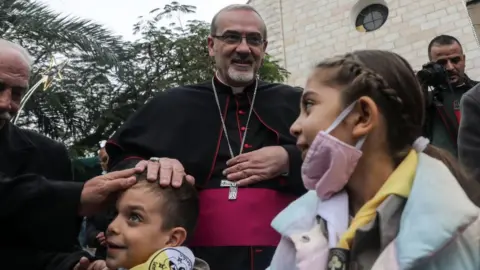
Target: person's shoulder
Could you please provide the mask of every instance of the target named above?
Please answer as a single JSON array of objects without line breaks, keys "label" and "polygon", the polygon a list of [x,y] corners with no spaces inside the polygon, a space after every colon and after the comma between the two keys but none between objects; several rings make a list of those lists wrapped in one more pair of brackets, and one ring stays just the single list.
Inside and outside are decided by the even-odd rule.
[{"label": "person's shoulder", "polygon": [[306,230],[310,229],[315,219],[316,214],[318,205],[321,202],[318,197],[316,191],[309,191],[291,203],[276,216],[272,221],[271,226],[278,232],[282,235],[290,235],[294,231],[299,231]]},{"label": "person's shoulder", "polygon": [[259,91],[267,93],[275,93],[275,96],[280,97],[283,99],[296,98],[298,99],[302,94],[303,90],[301,87],[295,87],[281,83],[271,83],[263,81],[261,81],[259,85]]},{"label": "person's shoulder", "polygon": [[204,82],[195,84],[191,84],[180,86],[175,87],[167,89],[162,92],[166,93],[171,94],[169,93],[183,94],[193,92],[203,92],[206,90],[211,90],[211,82],[207,81]]},{"label": "person's shoulder", "polygon": [[17,129],[32,141],[32,142],[45,144],[50,145],[64,145],[36,131],[28,129],[22,128],[17,127]]},{"label": "person's shoulder", "polygon": [[27,138],[38,148],[47,149],[51,151],[51,150],[55,149],[59,150],[61,149],[62,151],[66,149],[65,145],[50,138],[37,132],[37,131],[27,129],[16,127],[18,132],[22,134]]},{"label": "person's shoulder", "polygon": [[463,95],[461,100],[461,104],[465,104],[464,100],[468,99],[477,102],[475,103],[480,103],[480,84],[477,84],[474,86]]},{"label": "person's shoulder", "polygon": [[193,98],[195,98],[211,91],[211,83],[207,82],[202,82],[204,83],[193,84],[178,86],[163,90],[158,92],[154,96],[149,102],[159,103],[163,103],[167,102],[171,105],[171,102],[176,102],[190,100]]},{"label": "person's shoulder", "polygon": [[271,82],[260,81],[259,85],[259,89],[271,90],[275,90],[288,93],[302,93],[303,89],[304,88],[298,87],[296,87],[281,83],[269,83]]},{"label": "person's shoulder", "polygon": [[[434,256],[434,261],[436,261],[438,265],[443,265],[443,269],[480,269],[480,258],[478,255],[480,252],[480,209],[479,211],[479,215],[467,226],[460,231],[449,245],[448,245]],[[433,269],[439,269],[438,267]]]},{"label": "person's shoulder", "polygon": [[467,94],[472,95],[474,93],[478,93],[476,94],[480,93],[480,83],[476,82],[473,84],[474,86],[464,94]]}]

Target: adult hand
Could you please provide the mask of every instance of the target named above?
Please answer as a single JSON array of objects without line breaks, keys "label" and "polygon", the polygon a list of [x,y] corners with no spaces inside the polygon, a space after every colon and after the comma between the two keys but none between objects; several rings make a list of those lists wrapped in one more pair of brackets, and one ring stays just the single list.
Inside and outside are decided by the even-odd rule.
[{"label": "adult hand", "polygon": [[175,159],[165,158],[159,158],[158,161],[146,160],[141,161],[136,165],[136,169],[143,171],[146,169],[147,171],[147,180],[152,182],[159,180],[159,184],[162,186],[167,186],[171,185],[174,187],[180,187],[184,178],[190,183],[192,184],[196,183],[194,177],[186,174],[183,165],[179,161]]},{"label": "adult hand", "polygon": [[238,186],[246,186],[261,181],[271,179],[288,171],[289,163],[288,153],[282,146],[268,146],[257,150],[239,155],[227,161],[228,168],[224,170],[223,174],[231,181],[236,182]]},{"label": "adult hand", "polygon": [[90,262],[86,257],[82,257],[78,263],[77,263],[73,269],[74,270],[108,270],[110,269],[106,266],[106,262],[103,260],[97,260],[93,262]]},{"label": "adult hand", "polygon": [[87,181],[84,185],[81,195],[80,216],[90,216],[103,209],[103,208],[111,197],[117,192],[130,187],[136,183],[136,179],[135,174],[141,172],[137,169],[126,169],[128,170],[117,171],[96,177]]},{"label": "adult hand", "polygon": [[106,246],[106,238],[104,232],[101,232],[97,234],[96,238],[99,244],[103,246]]}]

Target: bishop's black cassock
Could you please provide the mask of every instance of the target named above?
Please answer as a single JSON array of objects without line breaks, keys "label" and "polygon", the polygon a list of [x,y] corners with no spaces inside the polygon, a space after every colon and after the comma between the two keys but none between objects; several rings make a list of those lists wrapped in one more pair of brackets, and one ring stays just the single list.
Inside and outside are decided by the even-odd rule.
[{"label": "bishop's black cassock", "polygon": [[[250,121],[243,152],[253,151],[263,147],[277,145],[284,147],[289,155],[289,172],[287,176],[282,176],[239,189],[237,200],[228,201],[229,188],[220,187],[221,180],[226,178],[221,174],[231,156],[220,119],[220,114],[214,96],[212,82],[169,89],[160,93],[135,113],[114,135],[106,146],[110,160],[109,169],[128,159],[148,159],[152,157],[167,157],[177,159],[183,164],[187,173],[195,177],[200,197],[200,216],[196,232],[190,245],[196,256],[207,261],[212,270],[226,270],[265,269],[269,264],[281,236],[270,227],[271,220],[291,202],[305,192],[300,173],[302,160],[300,151],[295,146],[296,139],[290,135],[289,128],[299,114],[301,90],[282,84],[273,84],[259,81],[254,108]],[[241,139],[247,127],[245,127],[255,87],[255,82],[238,94],[233,93],[234,89],[215,79],[215,87],[217,91],[230,142],[235,155],[239,153]]]}]

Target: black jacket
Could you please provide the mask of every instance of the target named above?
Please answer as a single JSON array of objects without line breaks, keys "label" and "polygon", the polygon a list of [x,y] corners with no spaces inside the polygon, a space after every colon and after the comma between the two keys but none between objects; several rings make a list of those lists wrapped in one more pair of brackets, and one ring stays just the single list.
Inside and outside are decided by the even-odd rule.
[{"label": "black jacket", "polygon": [[[109,156],[109,171],[125,159],[147,159],[151,157],[167,157],[177,159],[183,164],[187,173],[195,176],[197,188],[206,188],[212,175],[211,168],[215,166],[218,150],[219,142],[223,137],[218,110],[210,81],[204,83],[179,87],[161,92],[130,117],[105,145]],[[300,172],[302,163],[301,154],[296,145],[296,140],[289,132],[291,124],[295,121],[299,114],[301,90],[282,84],[270,83],[259,81],[254,110],[255,116],[259,118],[261,123],[276,137],[277,144],[285,148],[289,156],[289,174],[286,178],[286,192],[300,195],[305,192]],[[226,108],[229,97],[225,91],[219,91],[220,108]],[[275,185],[279,182],[270,182],[271,189],[280,189]],[[221,83],[216,82],[218,90],[222,89]],[[252,93],[246,90],[251,99]],[[263,187],[263,182],[257,185]]]},{"label": "black jacket", "polygon": [[[8,177],[0,172],[0,223],[2,224],[0,232],[0,239],[9,239],[12,233],[16,233],[21,242],[16,243],[1,241],[0,259],[3,269],[30,270],[67,270],[72,269],[82,256],[91,257],[85,252],[58,252],[52,251],[55,241],[45,242],[43,239],[60,240],[64,233],[57,225],[59,216],[63,216],[62,225],[66,227],[74,227],[77,223],[76,219],[79,207],[80,197],[83,187],[83,183],[51,181],[35,174],[28,174],[13,178]],[[15,247],[22,243],[25,237],[30,237],[29,242],[24,242],[24,248]],[[41,231],[37,230],[39,227],[46,228]]]},{"label": "black jacket", "polygon": [[[0,130],[0,173],[5,177],[13,178],[6,187],[2,184],[2,218],[6,222],[2,222],[0,241],[0,256],[2,263],[2,268],[25,270],[61,269],[64,260],[68,265],[70,253],[76,251],[81,220],[77,215],[78,211],[79,196],[82,184],[67,183],[73,181],[71,163],[65,146],[35,132],[21,129],[10,123]],[[72,196],[72,192],[68,192],[70,188],[75,189],[76,196]],[[13,184],[13,192],[7,193],[8,188],[12,189]],[[66,194],[59,194],[63,188]],[[28,181],[25,183],[17,184],[20,181]],[[5,262],[12,267],[6,268]],[[24,176],[28,174],[35,174],[31,176]],[[65,252],[68,256],[60,253]],[[43,178],[52,179],[48,181]]]},{"label": "black jacket", "polygon": [[[459,105],[461,99],[464,94],[473,87],[479,83],[468,78],[467,79],[466,83],[452,90],[439,88],[429,92],[427,101],[425,125],[424,126],[424,136],[430,139],[431,143],[436,146],[448,151],[454,156],[458,156],[458,148],[457,144],[459,128],[459,123],[454,113],[455,109],[460,109],[454,107]],[[464,115],[462,112],[462,118]]]}]

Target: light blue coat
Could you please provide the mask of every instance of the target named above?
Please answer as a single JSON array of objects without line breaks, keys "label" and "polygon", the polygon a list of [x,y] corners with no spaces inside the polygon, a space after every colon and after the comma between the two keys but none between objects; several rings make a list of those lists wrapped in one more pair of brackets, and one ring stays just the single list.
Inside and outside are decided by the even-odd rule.
[{"label": "light blue coat", "polygon": [[[480,210],[468,198],[456,180],[445,165],[436,159],[432,158],[425,154],[420,153],[413,186],[400,218],[399,231],[396,237],[381,253],[371,270],[480,270]],[[316,226],[315,218],[320,201],[315,192],[311,191],[292,203],[273,220],[272,225],[283,237],[272,260],[269,270],[289,270],[302,269],[309,270],[325,270],[328,253],[328,242],[324,235],[311,228]],[[301,241],[300,235],[309,235],[310,242]]]}]

